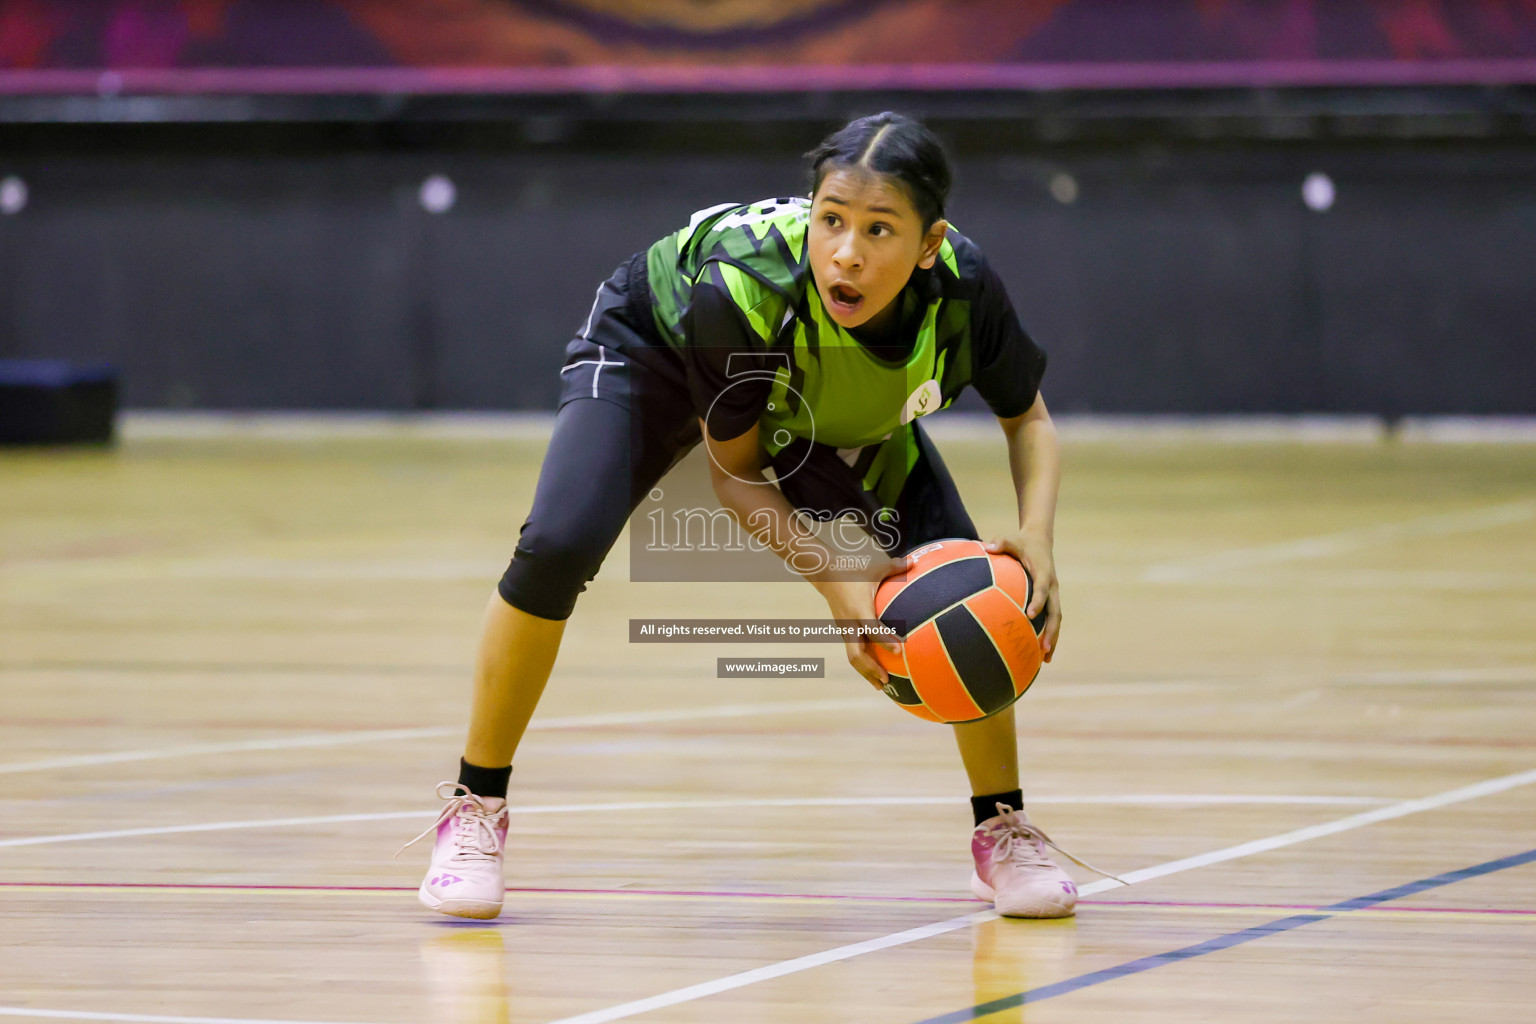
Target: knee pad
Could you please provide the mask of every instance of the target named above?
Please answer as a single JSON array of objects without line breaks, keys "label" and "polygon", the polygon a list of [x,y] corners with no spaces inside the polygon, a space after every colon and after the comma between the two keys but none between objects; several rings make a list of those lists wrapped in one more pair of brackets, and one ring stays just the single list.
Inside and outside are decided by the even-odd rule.
[{"label": "knee pad", "polygon": [[551,536],[532,530],[525,524],[513,557],[498,585],[498,592],[507,603],[529,614],[545,619],[564,620],[572,614],[578,596],[597,572],[606,553],[578,537]]}]

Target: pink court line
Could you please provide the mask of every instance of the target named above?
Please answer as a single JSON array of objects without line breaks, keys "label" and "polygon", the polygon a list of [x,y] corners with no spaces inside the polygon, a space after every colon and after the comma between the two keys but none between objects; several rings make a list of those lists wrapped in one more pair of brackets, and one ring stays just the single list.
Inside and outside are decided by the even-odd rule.
[{"label": "pink court line", "polygon": [[[791,893],[634,889],[599,889],[532,887],[508,887],[507,894],[629,895],[706,898],[874,901],[878,902],[971,903],[978,902],[972,897]],[[7,881],[0,881],[0,887],[17,888],[76,888],[91,889],[234,892],[260,891],[323,892],[415,892],[415,886],[378,886],[166,883]]]},{"label": "pink court line", "polygon": [[[836,900],[881,902],[976,903],[973,897],[838,894],[779,892],[744,892],[703,890],[599,889],[538,887],[508,887],[508,894],[617,895],[735,899],[775,899],[817,901]],[[413,892],[414,886],[340,886],[250,884],[87,882],[34,882],[0,881],[0,887],[19,888],[73,888],[161,890],[194,890],[216,892],[279,891],[303,892]],[[1081,900],[1081,906],[1135,906],[1202,909],[1296,910],[1319,910],[1318,905],[1234,902],[1126,900]],[[1397,912],[1536,916],[1536,909],[1396,906],[1390,909]]]},{"label": "pink court line", "polygon": [[[1226,909],[1246,909],[1270,911],[1296,910],[1313,911],[1324,909],[1314,904],[1284,904],[1127,900],[1082,900],[1079,905],[1088,906],[1132,906]],[[1398,912],[1536,916],[1536,909],[1490,908],[1452,908],[1409,906],[1394,906],[1389,908],[1377,907],[1371,909]],[[1346,916],[1350,911],[1336,912],[1340,916]]]},{"label": "pink court line", "polygon": [[109,889],[181,890],[238,891],[261,890],[284,891],[378,891],[383,892],[414,891],[414,887],[394,886],[313,886],[254,884],[156,883],[16,881],[0,881],[0,887],[29,888],[86,888]]},{"label": "pink court line", "polygon": [[508,893],[530,893],[606,895],[620,895],[633,894],[669,897],[762,899],[869,901],[876,902],[972,903],[979,902],[973,897],[835,894],[711,891],[669,890],[542,888],[508,888]]}]

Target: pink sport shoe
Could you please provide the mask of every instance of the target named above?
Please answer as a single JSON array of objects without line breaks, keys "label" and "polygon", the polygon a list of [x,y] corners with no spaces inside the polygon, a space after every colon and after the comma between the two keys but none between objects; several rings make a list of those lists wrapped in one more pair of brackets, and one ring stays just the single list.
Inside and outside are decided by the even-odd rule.
[{"label": "pink sport shoe", "polygon": [[999,914],[1010,917],[1053,918],[1072,916],[1078,896],[1077,886],[1068,874],[1052,861],[1046,850],[1047,845],[1089,869],[1113,878],[1060,849],[1040,830],[1031,823],[1023,811],[998,802],[999,814],[981,823],[972,833],[972,850],[975,866],[970,888],[978,898],[992,902]]},{"label": "pink sport shoe", "polygon": [[436,838],[430,866],[417,895],[428,908],[453,916],[490,920],[499,914],[504,900],[503,856],[508,818],[505,799],[479,797],[457,782],[441,782],[436,789],[439,797],[449,801],[435,823],[401,849],[411,846],[436,830]]}]

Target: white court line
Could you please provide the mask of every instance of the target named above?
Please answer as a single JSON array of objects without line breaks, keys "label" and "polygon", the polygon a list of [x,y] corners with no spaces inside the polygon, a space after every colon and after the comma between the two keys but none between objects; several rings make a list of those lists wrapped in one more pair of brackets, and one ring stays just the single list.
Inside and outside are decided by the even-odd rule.
[{"label": "white court line", "polygon": [[[1389,820],[1472,800],[1536,782],[1536,769],[1495,778],[1428,797],[1405,801],[1319,825],[1300,829],[1259,840],[1121,875],[1127,885],[1192,869],[1265,852]],[[1082,887],[1084,895],[1120,887],[1120,883],[1104,880]]]},{"label": "white court line", "polygon": [[132,1024],[339,1024],[339,1022],[317,1022],[307,1021],[239,1018],[174,1016],[151,1014],[137,1014],[112,1012],[62,1011],[0,1006],[0,1016],[72,1020],[87,1020],[121,1022]]},{"label": "white court line", "polygon": [[1401,440],[1407,442],[1475,443],[1536,443],[1536,416],[1472,416],[1405,417],[1400,423],[1398,433]]},{"label": "white court line", "polygon": [[0,565],[0,576],[45,576],[51,579],[69,578],[73,580],[206,579],[277,581],[422,581],[433,582],[484,581],[490,574],[489,567],[506,558],[418,559],[337,559],[240,557],[206,557],[173,559],[113,555],[82,558],[43,558]]},{"label": "white court line", "polygon": [[972,913],[869,940],[782,962],[597,1011],[559,1019],[550,1024],[600,1024],[672,1006],[869,953],[917,941],[999,918],[995,911],[987,910]]},{"label": "white court line", "polygon": [[[552,412],[320,413],[283,412],[223,413],[128,409],[121,415],[119,432],[125,443],[147,440],[266,440],[317,441],[337,439],[549,439],[555,417]],[[1122,415],[1058,413],[1052,416],[1064,441],[1236,443],[1267,442],[1377,442],[1387,435],[1382,419],[1374,416],[1284,415]],[[1536,442],[1536,418],[1489,416],[1405,417],[1399,425],[1398,438],[1405,442]],[[938,440],[997,440],[997,421],[988,414],[950,410],[927,417],[935,421],[928,430]]]},{"label": "white court line", "polygon": [[[108,764],[233,753],[338,746],[363,743],[463,736],[465,725],[406,729],[321,733],[302,736],[119,751],[0,764],[0,775],[60,770]],[[595,714],[533,719],[528,731],[540,731],[777,714],[791,714],[864,709],[886,709],[882,699],[872,694],[864,697],[722,705],[699,708],[681,708]],[[1066,683],[1030,696],[1031,701],[1058,698],[1109,697],[1194,690],[1232,684],[1232,679],[1112,683]]]},{"label": "white court line", "polygon": [[[121,751],[0,764],[0,774],[47,771],[104,764],[242,752],[292,749],[457,736],[466,730],[462,726],[312,734],[304,736]],[[704,719],[843,710],[881,705],[870,698],[829,699],[622,712],[535,719],[529,724],[529,731],[566,729]]]},{"label": "white court line", "polygon": [[165,748],[132,750],[54,758],[0,765],[0,774],[39,772],[97,765],[237,752],[319,747],[392,740],[402,740],[449,735],[450,729],[435,728],[370,731],[345,734],[323,734],[285,738],[230,742],[215,744],[199,744]]},{"label": "white court line", "polygon": [[[1315,565],[1271,565],[1240,574],[1229,574],[1219,580],[1219,585],[1228,588],[1270,589],[1276,587],[1278,580],[1290,581],[1279,574],[1289,571],[1296,573],[1306,570],[1305,582],[1314,589],[1346,591],[1355,590],[1385,590],[1418,598],[1426,592],[1517,593],[1524,594],[1536,588],[1536,573],[1449,571],[1421,571],[1410,569],[1373,570],[1340,570],[1320,569]],[[1131,582],[1122,576],[1103,573],[1094,582],[1120,584]],[[1199,582],[1210,584],[1216,581],[1205,575]],[[1074,573],[1074,583],[1082,579]]]},{"label": "white court line", "polygon": [[[1285,443],[1377,443],[1386,434],[1380,417],[1357,415],[1181,415],[1171,414],[1131,415],[1058,413],[1052,417],[1063,442],[1080,443],[1113,442],[1140,446],[1176,443],[1212,444]],[[985,413],[962,412],[950,409],[924,417],[934,422],[925,428],[936,441],[995,441],[999,436],[997,421]]]},{"label": "white court line", "polygon": [[[839,797],[682,800],[508,806],[508,812],[513,815],[689,809],[726,809],[735,808],[879,806],[963,806],[964,800],[951,796],[913,796],[879,797]],[[431,819],[437,812],[432,809],[230,821],[35,836],[0,840],[0,848],[41,845],[102,839],[233,830],[408,819]],[[1268,805],[1339,805],[1384,804],[1392,801],[1378,797],[1215,794],[1130,794],[1126,795],[1036,796],[1027,801],[1031,804],[1101,804],[1131,806]]]},{"label": "white court line", "polygon": [[[363,581],[462,582],[483,581],[491,574],[488,568],[505,558],[421,559],[338,559],[231,557],[226,556],[177,559],[127,558],[116,556],[62,560],[41,559],[0,565],[0,575],[123,581],[175,578],[193,580],[238,580],[288,582],[340,582]],[[1331,589],[1448,590],[1476,592],[1499,591],[1526,591],[1536,586],[1536,574],[1523,572],[1387,569],[1322,572],[1309,577],[1318,585]],[[1072,581],[1120,583],[1127,581],[1125,573],[1106,569],[1077,569]],[[1160,574],[1153,582],[1185,582],[1185,577],[1163,579],[1161,574],[1174,572],[1166,564],[1143,571],[1142,581],[1150,571]],[[1273,580],[1262,576],[1235,581],[1254,587],[1273,587]],[[1168,563],[1177,569],[1184,563]]]},{"label": "white court line", "polygon": [[[626,1018],[891,947],[906,944],[999,918],[991,909],[965,915],[782,962],[616,1006],[555,1021],[550,1024],[596,1024]],[[1122,877],[1130,884],[1220,862],[1240,858],[1386,820],[1457,803],[1536,782],[1535,770],[1490,780],[1426,798],[1397,803],[1387,807],[1316,826],[1129,873]],[[310,1022],[78,1012],[0,1006],[0,1016],[43,1017],[54,1019],[119,1021],[140,1024],[337,1024],[333,1022]],[[1080,888],[1086,896],[1120,885],[1106,879]]]},{"label": "white court line", "polygon": [[260,412],[246,413],[155,410],[125,410],[120,418],[119,435],[125,444],[146,441],[259,441],[314,442],[345,440],[524,440],[548,442],[555,416],[552,412],[510,412],[496,413],[440,412],[431,414],[363,412]]},{"label": "white court line", "polygon": [[[461,735],[462,725],[404,729],[336,732],[290,737],[127,750],[0,764],[0,775],[54,771],[109,764],[250,752],[331,747],[355,744],[441,738]],[[608,713],[534,719],[528,731],[539,731],[764,715],[883,708],[880,701],[864,697]],[[1343,674],[1323,681],[1328,685],[1465,685],[1494,682],[1524,682],[1536,678],[1536,666],[1499,666],[1482,668]],[[1234,677],[1209,679],[1102,683],[1064,682],[1029,695],[1030,701],[1148,695],[1226,687],[1240,681]]]},{"label": "white court line", "polygon": [[[982,911],[774,964],[600,1010],[560,1019],[550,1024],[602,1024],[686,1002],[872,952],[920,940],[998,918],[996,911]],[[1361,814],[1125,874],[1122,879],[1131,884],[1277,849],[1387,820],[1458,803],[1536,782],[1536,769],[1486,781],[1422,799],[1406,801]],[[1083,896],[1121,887],[1121,883],[1106,879],[1081,887]]]},{"label": "white court line", "polygon": [[1159,583],[1180,583],[1193,581],[1224,571],[1334,556],[1406,539],[1471,532],[1527,522],[1536,517],[1536,501],[1524,500],[1453,513],[1430,516],[1401,522],[1378,524],[1337,533],[1254,547],[1229,550],[1191,559],[1161,563],[1147,568],[1143,575],[1145,581]]}]

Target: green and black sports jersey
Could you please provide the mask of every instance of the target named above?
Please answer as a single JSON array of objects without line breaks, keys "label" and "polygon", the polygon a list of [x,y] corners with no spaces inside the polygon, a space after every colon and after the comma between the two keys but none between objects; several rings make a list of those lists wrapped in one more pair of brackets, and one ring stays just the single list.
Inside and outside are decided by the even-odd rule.
[{"label": "green and black sports jersey", "polygon": [[869,485],[903,479],[916,446],[902,442],[916,418],[951,404],[967,385],[974,385],[997,416],[1018,416],[1034,403],[1046,358],[1019,323],[1000,281],[975,245],[951,228],[932,270],[917,269],[903,293],[896,343],[871,346],[837,325],[826,312],[812,278],[807,249],[810,203],[801,197],[700,210],[684,229],[653,244],[645,258],[655,319],[662,339],[682,354],[696,410],[715,439],[736,437],[757,422],[761,442],[771,456],[800,437],[848,452],[880,444],[889,454],[870,467]]}]

